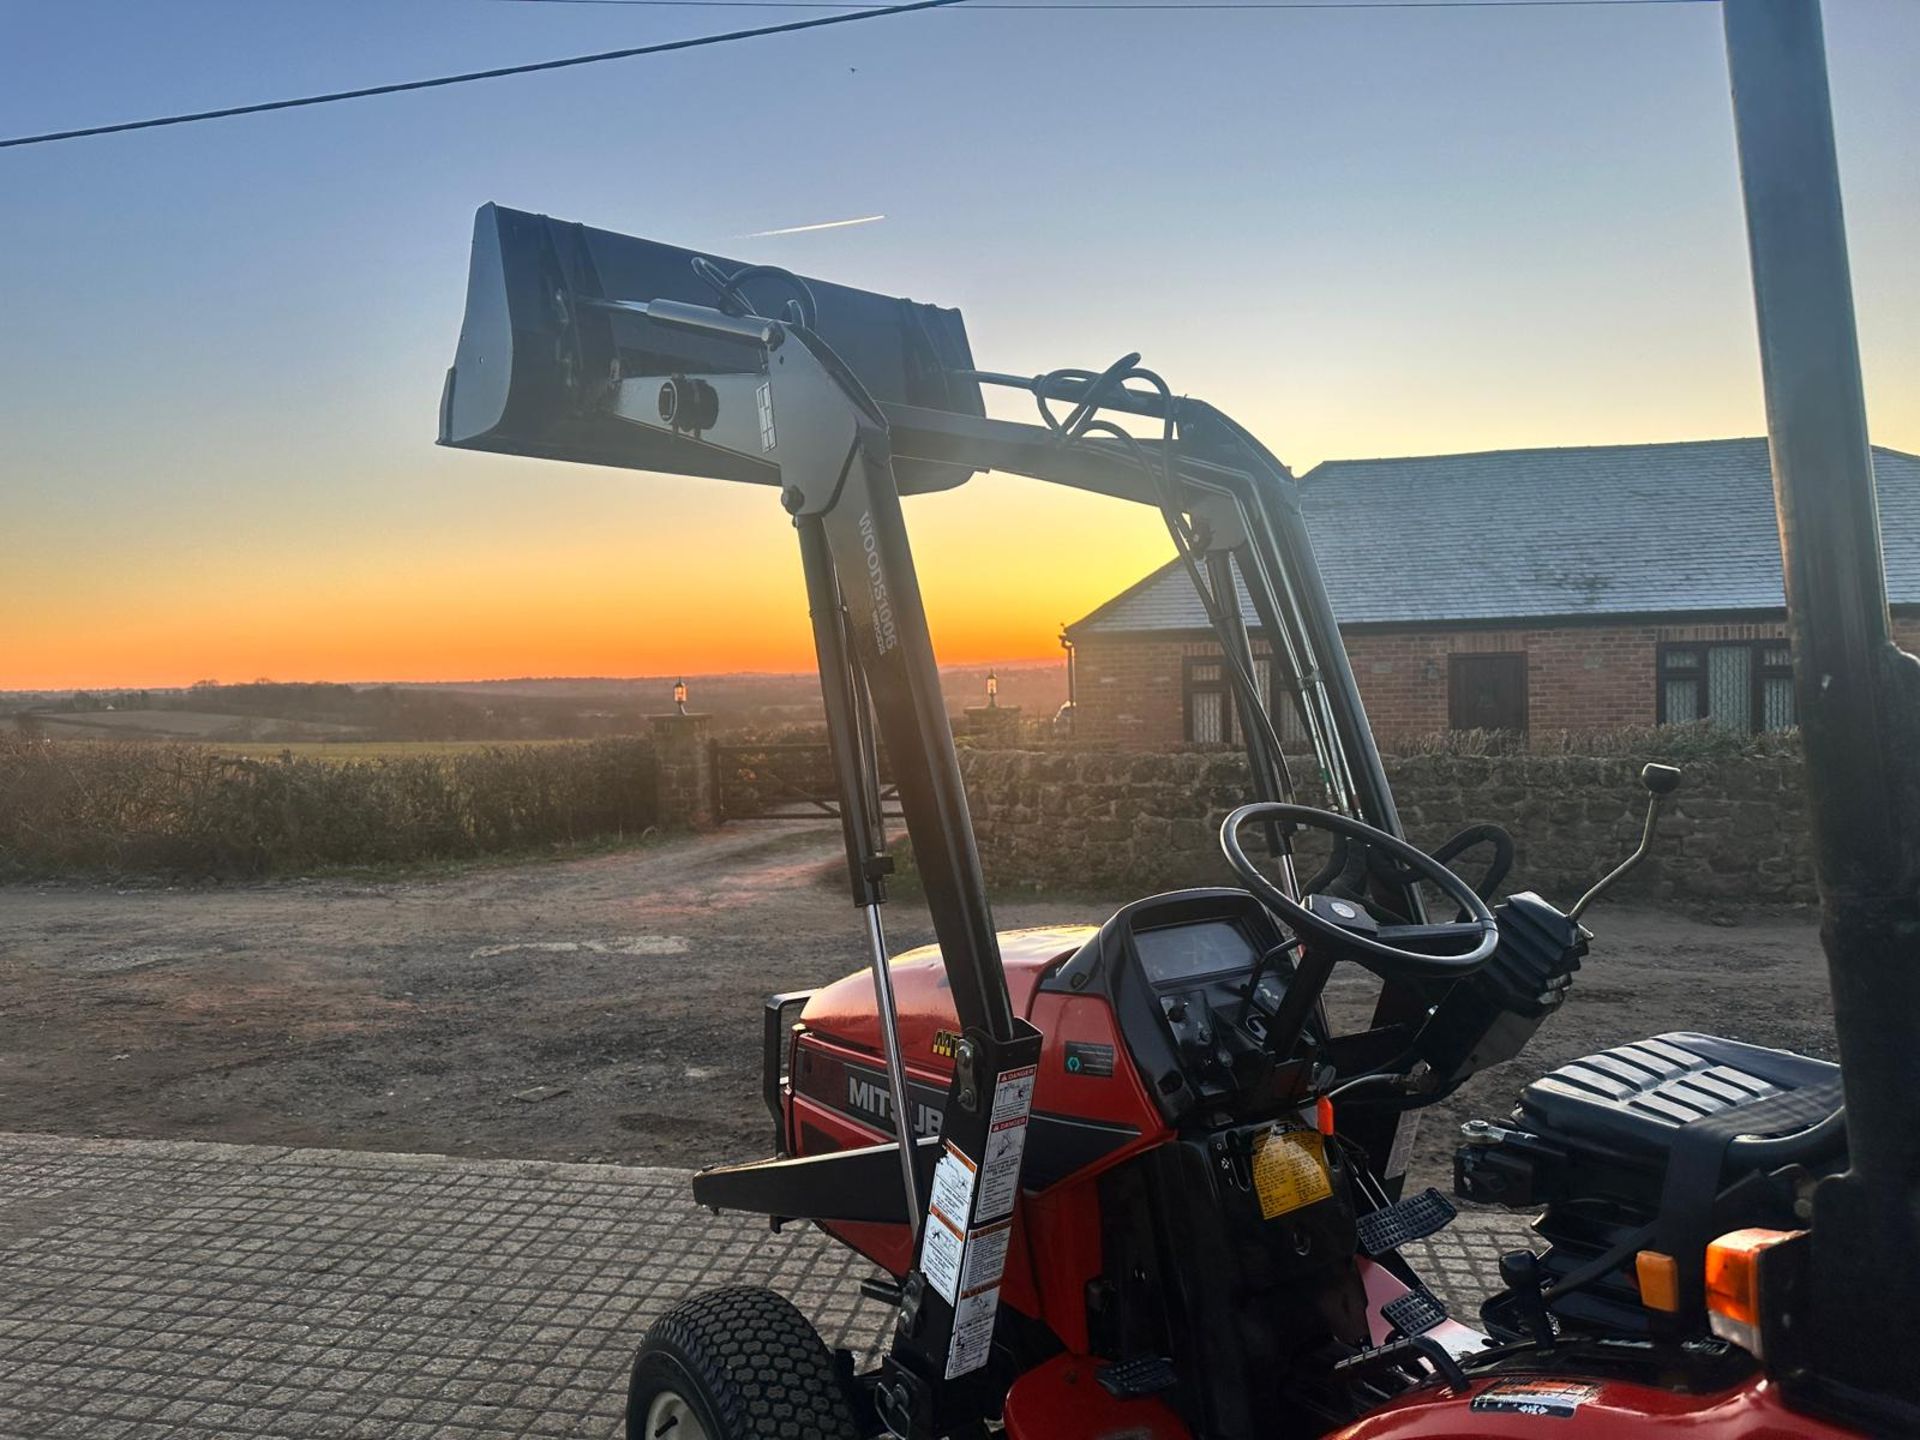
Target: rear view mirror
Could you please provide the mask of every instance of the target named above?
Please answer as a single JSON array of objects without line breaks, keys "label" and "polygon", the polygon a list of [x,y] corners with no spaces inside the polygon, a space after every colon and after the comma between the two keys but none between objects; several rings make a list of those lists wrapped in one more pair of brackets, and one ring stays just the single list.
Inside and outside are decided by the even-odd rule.
[{"label": "rear view mirror", "polygon": [[[731,276],[742,263],[489,204],[476,214],[465,315],[454,365],[448,374],[441,404],[440,443],[462,448],[770,484],[776,470],[679,434],[624,422],[613,410],[623,383],[656,394],[677,394],[676,377],[738,373],[763,363],[753,347],[659,323],[627,306],[662,300],[715,307],[720,295],[695,266],[702,259]],[[807,278],[820,336],[878,402],[980,415],[984,413],[978,384],[960,374],[973,364],[960,312]],[[972,471],[902,459],[896,468],[902,492],[947,488],[962,483]],[[779,317],[791,292],[783,282],[771,278],[741,287],[759,313]]]}]

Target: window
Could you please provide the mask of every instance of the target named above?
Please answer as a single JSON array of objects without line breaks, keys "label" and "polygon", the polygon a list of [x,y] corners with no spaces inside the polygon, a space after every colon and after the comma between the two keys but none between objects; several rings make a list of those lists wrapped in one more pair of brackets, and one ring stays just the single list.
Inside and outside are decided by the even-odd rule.
[{"label": "window", "polygon": [[1745,733],[1788,729],[1795,725],[1791,654],[1787,642],[1778,639],[1706,644],[1667,644],[1660,646],[1658,664],[1657,717],[1661,724],[1683,724],[1706,720],[1719,728]]},{"label": "window", "polygon": [[[1183,670],[1184,731],[1187,742],[1195,744],[1231,744],[1239,742],[1239,728],[1231,681],[1222,660],[1210,657],[1187,657]],[[1284,747],[1306,739],[1292,696],[1275,696],[1272,664],[1268,657],[1260,656],[1254,659],[1254,682],[1275,724]]]},{"label": "window", "polygon": [[1226,744],[1232,739],[1233,725],[1231,692],[1224,666],[1220,661],[1188,657],[1184,666],[1185,739],[1191,744]]},{"label": "window", "polygon": [[1527,656],[1523,651],[1481,654],[1456,654],[1449,656],[1449,724],[1451,729],[1520,732],[1528,729]]}]

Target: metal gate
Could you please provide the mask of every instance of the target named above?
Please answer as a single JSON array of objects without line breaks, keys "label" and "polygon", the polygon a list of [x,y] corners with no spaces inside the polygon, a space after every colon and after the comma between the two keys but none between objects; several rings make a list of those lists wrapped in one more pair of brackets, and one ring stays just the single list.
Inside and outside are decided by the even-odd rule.
[{"label": "metal gate", "polygon": [[[712,741],[710,747],[712,807],[718,821],[749,819],[810,820],[839,818],[840,806],[829,747],[820,743],[727,743]],[[881,796],[884,818],[901,818],[896,786],[890,781],[883,756]]]}]

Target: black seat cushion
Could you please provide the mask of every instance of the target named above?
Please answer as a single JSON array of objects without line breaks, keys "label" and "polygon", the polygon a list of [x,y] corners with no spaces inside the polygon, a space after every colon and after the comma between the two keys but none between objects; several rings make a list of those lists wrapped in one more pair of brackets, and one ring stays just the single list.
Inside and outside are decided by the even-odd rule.
[{"label": "black seat cushion", "polygon": [[1836,1081],[1838,1066],[1802,1055],[1690,1032],[1675,1032],[1607,1050],[1564,1065],[1525,1087],[1515,1119],[1531,1130],[1592,1142],[1632,1153],[1664,1153],[1680,1125],[1772,1096]]}]

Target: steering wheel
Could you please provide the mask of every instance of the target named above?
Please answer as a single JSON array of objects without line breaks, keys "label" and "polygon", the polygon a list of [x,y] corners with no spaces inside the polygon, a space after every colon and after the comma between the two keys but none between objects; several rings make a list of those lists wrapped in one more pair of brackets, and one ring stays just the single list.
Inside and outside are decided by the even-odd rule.
[{"label": "steering wheel", "polygon": [[[1283,919],[1300,940],[1322,942],[1385,978],[1457,980],[1477,972],[1489,961],[1499,941],[1498,925],[1489,907],[1472,886],[1437,859],[1404,840],[1358,820],[1337,813],[1300,805],[1268,802],[1243,805],[1227,816],[1220,833],[1221,850],[1247,889]],[[1416,877],[1427,880],[1460,905],[1466,919],[1442,924],[1379,925],[1362,906],[1328,895],[1309,895],[1304,903],[1287,895],[1243,850],[1237,832],[1252,821],[1315,830],[1360,842],[1390,857]],[[1404,941],[1431,942],[1457,939],[1467,945],[1459,953],[1436,955],[1405,947]]]}]

